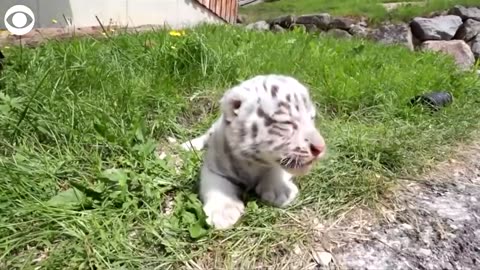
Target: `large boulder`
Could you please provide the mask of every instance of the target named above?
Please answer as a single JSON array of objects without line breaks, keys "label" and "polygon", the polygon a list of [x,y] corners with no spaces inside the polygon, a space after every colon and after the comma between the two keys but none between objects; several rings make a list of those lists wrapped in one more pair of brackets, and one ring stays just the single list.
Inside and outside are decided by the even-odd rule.
[{"label": "large boulder", "polygon": [[393,24],[391,25],[383,25],[376,29],[374,29],[369,33],[369,37],[375,40],[380,43],[387,44],[399,44],[403,45],[411,50],[415,49],[413,45],[412,34],[410,28],[407,24]]},{"label": "large boulder", "polygon": [[334,37],[339,38],[346,38],[348,39],[352,37],[352,36],[348,31],[340,29],[331,29],[327,31],[328,34]]},{"label": "large boulder", "polygon": [[271,31],[277,33],[281,33],[287,31],[279,25],[274,25],[271,27]]},{"label": "large boulder", "polygon": [[450,55],[454,58],[457,65],[461,70],[466,70],[470,68],[474,65],[475,61],[475,57],[467,43],[462,40],[452,40],[448,41],[427,41],[423,42],[421,46],[423,50],[428,50],[445,53]]},{"label": "large boulder", "polygon": [[315,14],[305,15],[297,17],[295,23],[299,24],[310,25],[314,25],[319,29],[323,30],[327,30],[330,23],[331,23],[332,19],[331,15],[327,13],[322,13],[318,14]]},{"label": "large boulder", "polygon": [[286,15],[288,16],[283,16],[275,18],[269,21],[269,23],[271,26],[275,25],[279,25],[283,28],[287,29],[289,28],[295,23],[296,19],[296,18],[290,15]]},{"label": "large boulder", "polygon": [[457,5],[448,11],[448,14],[459,16],[463,19],[461,20],[473,19],[479,21],[480,21],[480,8],[476,7],[465,7],[458,5]]},{"label": "large boulder", "polygon": [[239,14],[237,17],[236,22],[240,24],[242,24],[246,22],[246,17],[243,15]]},{"label": "large boulder", "polygon": [[305,27],[307,32],[310,33],[316,33],[321,32],[324,30],[319,28],[318,29],[317,25],[313,24],[303,24]]},{"label": "large boulder", "polygon": [[364,38],[362,37],[367,37],[369,33],[369,29],[361,23],[357,23],[357,24],[352,25],[350,29],[348,31],[350,34],[354,36]]},{"label": "large boulder", "polygon": [[270,30],[270,25],[265,21],[259,21],[257,22],[248,24],[246,27],[246,29],[253,30],[266,31]]},{"label": "large boulder", "polygon": [[337,18],[333,18],[329,25],[329,28],[332,29],[340,29],[348,31],[354,24],[355,26],[355,21],[352,19],[344,17],[335,17]]},{"label": "large boulder", "polygon": [[476,59],[480,59],[480,35],[473,39],[470,44],[471,48],[471,49]]},{"label": "large boulder", "polygon": [[457,39],[462,39],[468,42],[469,41],[473,39],[478,35],[480,34],[480,21],[478,21],[471,19],[467,19],[464,23],[458,30],[454,38]]},{"label": "large boulder", "polygon": [[448,40],[452,39],[459,28],[463,23],[462,19],[458,16],[454,15],[448,15],[444,16],[440,16],[432,18],[426,18],[418,17],[414,18],[410,24],[412,31],[413,35],[421,41],[430,40]]}]

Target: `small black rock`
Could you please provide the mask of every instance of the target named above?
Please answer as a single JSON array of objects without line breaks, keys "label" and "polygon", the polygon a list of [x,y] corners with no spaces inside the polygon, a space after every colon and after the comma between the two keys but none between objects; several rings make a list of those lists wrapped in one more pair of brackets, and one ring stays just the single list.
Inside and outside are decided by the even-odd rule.
[{"label": "small black rock", "polygon": [[437,110],[450,104],[453,100],[453,96],[451,93],[443,91],[439,91],[441,92],[432,92],[417,96],[412,99],[411,100],[411,104],[415,105],[416,104],[420,104],[428,106],[433,110]]}]

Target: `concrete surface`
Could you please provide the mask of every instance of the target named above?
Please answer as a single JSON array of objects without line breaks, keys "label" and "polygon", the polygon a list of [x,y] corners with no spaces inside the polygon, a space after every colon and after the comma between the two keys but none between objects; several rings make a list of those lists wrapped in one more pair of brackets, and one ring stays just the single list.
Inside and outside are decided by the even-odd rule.
[{"label": "concrete surface", "polygon": [[104,25],[132,26],[133,27],[146,24],[165,25],[175,28],[188,27],[202,22],[215,23],[222,23],[223,21],[209,10],[200,5],[196,1],[190,0],[0,0],[0,29],[5,29],[3,17],[5,13],[11,6],[20,4],[25,5],[31,8],[35,16],[35,28],[60,27],[64,27],[70,24],[76,27],[84,27],[99,26],[96,17],[97,15]]}]

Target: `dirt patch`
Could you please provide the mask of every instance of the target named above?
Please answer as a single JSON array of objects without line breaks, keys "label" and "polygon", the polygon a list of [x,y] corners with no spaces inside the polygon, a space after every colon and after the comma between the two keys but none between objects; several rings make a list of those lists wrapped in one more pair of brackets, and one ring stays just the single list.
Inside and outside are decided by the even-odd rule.
[{"label": "dirt patch", "polygon": [[393,206],[397,208],[385,212],[385,219],[375,223],[371,222],[364,226],[360,230],[343,232],[350,235],[349,241],[335,247],[330,250],[334,255],[339,269],[462,269],[480,269],[480,147],[478,143],[468,147],[468,151],[458,156],[458,159],[440,164],[436,170],[421,179],[412,179],[401,181],[404,185],[395,193]]},{"label": "dirt patch", "polygon": [[166,28],[161,25],[144,25],[136,27],[120,27],[107,25],[109,26],[73,27],[61,27],[41,28],[37,28],[22,36],[11,35],[7,30],[0,30],[0,47],[16,46],[23,45],[29,47],[35,47],[41,45],[41,44],[50,40],[65,40],[73,38],[84,37],[104,38],[107,37],[122,33],[134,33],[148,31],[153,31]]}]

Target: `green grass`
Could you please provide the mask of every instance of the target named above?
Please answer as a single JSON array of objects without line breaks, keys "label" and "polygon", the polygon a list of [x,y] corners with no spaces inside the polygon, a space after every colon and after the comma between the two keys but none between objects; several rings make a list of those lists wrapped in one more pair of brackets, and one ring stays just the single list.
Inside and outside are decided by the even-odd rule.
[{"label": "green grass", "polygon": [[446,10],[457,4],[468,6],[479,6],[478,0],[430,0],[423,6],[404,6],[388,13],[380,4],[383,2],[418,2],[416,1],[398,1],[394,0],[390,1],[384,0],[344,0],[340,1],[318,0],[278,0],[280,1],[267,2],[240,8],[240,13],[245,15],[248,22],[270,19],[282,15],[300,15],[325,12],[338,16],[366,16],[373,23],[378,23],[386,20],[397,21],[407,21],[416,16],[422,16],[434,11]]},{"label": "green grass", "polygon": [[[190,260],[216,269],[251,268],[255,263],[272,264],[274,259],[289,253],[295,243],[307,244],[313,241],[307,224],[297,224],[292,217],[300,219],[305,208],[321,217],[333,217],[354,205],[369,205],[379,201],[393,183],[390,178],[401,174],[418,172],[437,157],[444,158],[452,143],[469,138],[480,117],[478,75],[457,73],[452,59],[432,53],[413,53],[402,47],[388,47],[357,40],[341,41],[326,37],[321,39],[294,31],[282,34],[248,32],[241,28],[220,26],[201,26],[182,37],[173,37],[164,32],[151,32],[99,40],[87,38],[63,42],[52,41],[36,49],[14,48],[3,50],[8,60],[0,79],[0,269],[32,269],[40,265],[47,269],[177,269]],[[166,138],[170,136],[182,141],[204,132],[217,115],[218,99],[226,88],[241,80],[263,73],[279,73],[292,75],[309,85],[320,114],[318,124],[329,146],[330,154],[311,174],[299,180],[301,196],[296,203],[287,209],[273,208],[255,200],[250,201],[245,215],[233,230],[222,232],[213,231],[205,226],[200,203],[194,194],[201,159],[193,153],[184,153],[166,143]],[[452,91],[456,99],[452,105],[436,113],[408,106],[408,100],[415,95],[438,88]],[[162,160],[155,157],[155,147],[162,147],[182,159],[180,164],[172,155]]]}]

